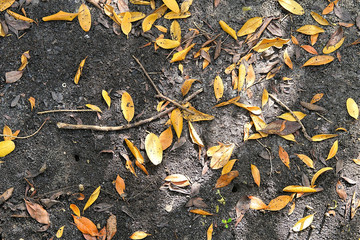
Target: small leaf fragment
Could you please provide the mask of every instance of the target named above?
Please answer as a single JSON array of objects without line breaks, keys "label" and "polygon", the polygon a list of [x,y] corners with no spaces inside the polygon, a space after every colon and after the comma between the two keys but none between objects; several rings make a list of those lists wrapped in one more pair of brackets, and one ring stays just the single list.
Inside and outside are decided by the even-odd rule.
[{"label": "small leaf fragment", "polygon": [[268,101],[269,97],[268,91],[264,88],[262,96],[262,109]]},{"label": "small leaf fragment", "polygon": [[328,160],[332,158],[336,155],[338,148],[338,140],[336,140],[333,144],[330,150],[327,158],[325,159]]},{"label": "small leaf fragment", "polygon": [[107,91],[106,90],[102,90],[102,96],[108,106],[109,110],[110,109],[111,101],[111,99]]},{"label": "small leaf fragment", "polygon": [[22,77],[23,73],[23,71],[9,71],[11,72],[6,72],[5,75],[6,83],[13,83],[17,81]]},{"label": "small leaf fragment", "polygon": [[221,20],[220,19],[219,23],[222,29],[232,37],[236,40],[237,40],[237,36],[235,30],[232,28],[225,22]]},{"label": "small leaf fragment", "polygon": [[85,3],[84,3],[79,7],[78,11],[79,13],[78,17],[79,23],[82,29],[86,32],[88,32],[90,30],[91,26],[91,14],[89,9]]},{"label": "small leaf fragment", "polygon": [[314,215],[316,213],[312,214],[300,219],[293,227],[292,229],[294,232],[298,232],[303,230],[310,226],[313,221]]},{"label": "small leaf fragment", "polygon": [[84,207],[83,212],[93,204],[97,199],[100,193],[101,186],[99,186],[91,195],[86,203]]},{"label": "small leaf fragment", "polygon": [[317,93],[319,94],[315,94],[310,102],[312,104],[316,103],[317,102],[322,98],[324,94],[322,93]]},{"label": "small leaf fragment", "polygon": [[0,157],[4,157],[10,153],[15,149],[15,145],[13,141],[9,140],[5,140],[7,141],[0,141]]},{"label": "small leaf fragment", "polygon": [[30,102],[31,110],[32,111],[35,106],[35,98],[31,97],[29,97],[28,101]]},{"label": "small leaf fragment", "polygon": [[344,185],[338,180],[337,184],[336,185],[336,191],[339,197],[344,201],[346,201],[347,197],[347,193],[346,193]]},{"label": "small leaf fragment", "polygon": [[163,152],[161,143],[158,137],[153,133],[149,133],[146,137],[145,142],[145,149],[150,161],[155,165],[157,165],[161,163],[162,162]]},{"label": "small leaf fragment", "polygon": [[258,169],[255,165],[251,164],[251,171],[254,181],[259,188],[260,186],[260,173]]},{"label": "small leaf fragment", "polygon": [[349,98],[348,98],[346,102],[347,110],[350,116],[357,120],[359,116],[359,108],[355,101],[353,100],[355,99]]},{"label": "small leaf fragment", "polygon": [[106,238],[107,240],[111,240],[113,238],[117,231],[117,223],[116,216],[111,214],[107,220],[106,229]]},{"label": "small leaf fragment", "polygon": [[74,83],[77,84],[79,83],[79,80],[82,73],[85,62],[87,58],[87,55],[80,63],[76,74],[74,78]]},{"label": "small leaf fragment", "polygon": [[293,69],[293,65],[288,53],[287,48],[284,52],[284,56],[283,54],[285,64],[291,69]]}]

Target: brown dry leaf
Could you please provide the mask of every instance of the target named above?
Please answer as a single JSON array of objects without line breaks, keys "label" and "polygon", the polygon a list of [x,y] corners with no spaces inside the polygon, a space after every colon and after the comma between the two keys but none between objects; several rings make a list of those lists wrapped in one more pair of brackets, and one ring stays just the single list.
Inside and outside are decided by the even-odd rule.
[{"label": "brown dry leaf", "polygon": [[88,32],[90,30],[91,26],[91,14],[89,9],[85,3],[84,3],[79,7],[78,11],[79,13],[78,17],[79,23],[82,29],[86,32]]},{"label": "brown dry leaf", "polygon": [[307,156],[303,154],[294,154],[296,155],[309,167],[314,169],[313,160]]},{"label": "brown dry leaf", "polygon": [[125,189],[125,183],[124,179],[122,179],[118,174],[117,177],[115,181],[115,186],[116,190],[121,197],[122,197],[124,201],[125,200],[126,194],[124,193]]},{"label": "brown dry leaf", "polygon": [[8,189],[4,192],[4,193],[0,195],[0,205],[1,205],[9,199],[12,195],[14,188],[10,188]]},{"label": "brown dry leaf", "polygon": [[262,200],[258,198],[253,196],[249,196],[250,202],[250,209],[259,210],[266,209],[267,207],[267,206]]},{"label": "brown dry leaf", "polygon": [[315,94],[310,102],[312,104],[316,103],[317,102],[322,98],[324,94],[322,93],[317,93],[319,94]]},{"label": "brown dry leaf", "polygon": [[162,147],[163,151],[164,150],[171,146],[173,138],[173,134],[172,131],[171,126],[168,128],[160,134],[159,139],[161,143]]},{"label": "brown dry leaf", "polygon": [[86,203],[84,207],[83,212],[88,208],[95,202],[98,197],[100,193],[101,186],[99,186],[91,195]]},{"label": "brown dry leaf", "polygon": [[171,122],[174,129],[178,138],[180,138],[182,132],[183,126],[183,119],[181,111],[179,108],[177,108],[172,111],[170,119],[171,119]]},{"label": "brown dry leaf", "polygon": [[0,12],[4,11],[5,10],[11,6],[12,6],[12,4],[16,1],[14,0],[1,0],[0,3]]},{"label": "brown dry leaf", "polygon": [[193,143],[197,144],[200,147],[204,147],[204,145],[200,137],[193,126],[191,122],[189,120],[188,125],[190,134],[191,140],[192,138]]},{"label": "brown dry leaf", "polygon": [[268,91],[264,88],[262,96],[262,109],[268,101],[269,97]]},{"label": "brown dry leaf", "polygon": [[344,35],[344,31],[343,31],[342,27],[338,27],[336,31],[332,34],[328,42],[324,48],[323,51],[324,54],[329,54],[335,51],[339,48],[340,48],[343,43],[345,39]]},{"label": "brown dry leaf", "polygon": [[320,56],[315,56],[311,58],[306,62],[304,64],[302,67],[309,66],[313,66],[324,65],[329,63],[333,61],[334,59],[334,57],[333,56],[325,55],[318,55]]},{"label": "brown dry leaf", "polygon": [[190,183],[189,179],[185,176],[181,174],[173,174],[168,176],[163,180],[170,182],[178,187],[185,187],[190,185]]},{"label": "brown dry leaf", "polygon": [[215,188],[221,188],[226,186],[230,184],[232,180],[238,176],[239,176],[239,172],[236,170],[230,172],[220,176],[216,183]]},{"label": "brown dry leaf", "polygon": [[335,137],[339,136],[337,135],[339,134],[319,134],[321,135],[316,135],[312,137],[312,141],[321,141]]},{"label": "brown dry leaf", "polygon": [[17,81],[22,77],[23,73],[23,71],[9,71],[11,72],[6,72],[5,75],[6,83],[13,83]]},{"label": "brown dry leaf", "polygon": [[254,181],[259,188],[260,186],[260,173],[258,169],[255,165],[251,164],[251,171]]},{"label": "brown dry leaf", "polygon": [[40,223],[44,224],[49,225],[50,223],[49,213],[40,205],[36,203],[33,203],[29,201],[25,200],[25,202],[26,208],[31,217]]},{"label": "brown dry leaf", "polygon": [[130,95],[130,94],[125,91],[124,93],[123,91],[121,102],[121,109],[123,113],[124,117],[128,122],[128,123],[133,119],[134,115],[134,104],[132,99]]},{"label": "brown dry leaf", "polygon": [[207,231],[207,240],[212,240],[213,228],[213,222],[209,227]]},{"label": "brown dry leaf", "polygon": [[288,153],[280,146],[279,147],[279,156],[282,162],[290,169],[290,162]]},{"label": "brown dry leaf", "polygon": [[302,193],[311,193],[318,192],[318,190],[312,187],[301,186],[297,185],[291,185],[286,187],[282,190],[285,192]]},{"label": "brown dry leaf", "polygon": [[284,44],[286,44],[291,40],[287,39],[277,38],[274,38],[270,39],[263,39],[256,44],[252,49],[257,52],[263,52],[270,48],[271,47],[282,48]]},{"label": "brown dry leaf", "polygon": [[[288,121],[293,121],[293,122],[297,121],[290,112],[286,113],[285,113],[277,117]],[[307,115],[303,113],[298,111],[293,111],[294,115],[300,120],[301,120]]]},{"label": "brown dry leaf", "polygon": [[149,133],[146,137],[145,142],[145,149],[150,161],[155,165],[157,165],[161,163],[162,162],[163,152],[161,143],[158,137],[153,133]]},{"label": "brown dry leaf", "polygon": [[237,33],[238,38],[239,37],[247,35],[253,33],[257,30],[257,28],[261,26],[263,17],[255,17],[248,20],[247,21],[241,28]]},{"label": "brown dry leaf", "polygon": [[338,150],[338,140],[336,140],[333,144],[329,152],[328,156],[326,160],[328,160],[334,157],[336,154]]},{"label": "brown dry leaf", "polygon": [[257,130],[267,134],[276,134],[282,136],[291,134],[295,132],[301,128],[301,126],[298,122],[282,120],[275,120],[267,125],[266,127],[259,130]]},{"label": "brown dry leaf", "polygon": [[219,23],[222,29],[232,37],[236,40],[237,40],[237,36],[235,30],[232,28],[226,23],[224,21],[220,20]]},{"label": "brown dry leaf", "polygon": [[284,56],[283,54],[285,64],[291,69],[293,69],[293,65],[288,53],[287,48],[284,52]]},{"label": "brown dry leaf", "polygon": [[69,208],[72,210],[75,215],[80,217],[81,216],[80,211],[80,209],[74,204],[70,204]]},{"label": "brown dry leaf", "polygon": [[89,219],[85,217],[81,217],[72,215],[76,226],[83,234],[86,234],[92,236],[99,236],[99,233],[97,228],[95,224]]},{"label": "brown dry leaf", "polygon": [[61,20],[66,21],[71,21],[79,15],[79,13],[71,13],[60,11],[58,13],[48,16],[42,18],[43,21],[57,21]]},{"label": "brown dry leaf", "polygon": [[192,85],[195,81],[199,81],[200,82],[199,80],[195,79],[187,79],[183,84],[181,88],[181,92],[184,97],[189,91]]},{"label": "brown dry leaf", "polygon": [[313,221],[314,215],[316,213],[309,215],[301,219],[294,225],[292,229],[294,232],[298,232],[303,230],[310,226]]},{"label": "brown dry leaf", "polygon": [[137,161],[141,163],[142,164],[144,164],[144,159],[138,148],[129,140],[125,138],[125,142],[133,155]]},{"label": "brown dry leaf", "polygon": [[319,27],[315,25],[305,25],[296,30],[298,32],[302,33],[306,35],[312,35],[324,32],[326,31],[320,27]]},{"label": "brown dry leaf", "polygon": [[233,160],[229,160],[227,164],[225,164],[222,170],[221,176],[222,175],[229,173],[232,169],[234,165],[237,160],[238,159],[231,159]]},{"label": "brown dry leaf", "polygon": [[322,12],[323,16],[324,15],[331,13],[333,10],[335,5],[334,2],[330,2],[324,9]]},{"label": "brown dry leaf", "polygon": [[304,10],[300,4],[293,0],[278,0],[279,4],[288,11],[296,15],[302,15],[304,14]]},{"label": "brown dry leaf", "polygon": [[348,98],[346,102],[347,110],[350,116],[357,120],[359,116],[359,108],[355,101],[353,100],[355,99],[349,98]]},{"label": "brown dry leaf", "polygon": [[344,201],[346,201],[347,197],[347,196],[344,185],[338,180],[337,184],[336,185],[336,191],[339,197]]},{"label": "brown dry leaf", "polygon": [[221,144],[221,146],[212,156],[212,158],[210,162],[210,167],[213,169],[219,169],[226,165],[227,164],[230,158],[232,153],[235,146],[235,144],[231,143],[233,144]]},{"label": "brown dry leaf", "polygon": [[314,187],[315,186],[315,182],[320,175],[325,172],[331,170],[333,170],[333,168],[329,167],[325,167],[321,169],[315,173],[311,181],[311,187]]},{"label": "brown dry leaf", "polygon": [[74,83],[77,84],[78,84],[80,77],[82,73],[85,62],[87,58],[87,55],[80,63],[78,69],[74,78]]},{"label": "brown dry leaf", "polygon": [[106,229],[106,240],[111,240],[113,238],[117,231],[117,223],[116,216],[111,214],[107,220]]},{"label": "brown dry leaf", "polygon": [[312,11],[311,14],[311,15],[314,19],[317,22],[321,25],[330,25],[330,24],[327,20],[317,13]]},{"label": "brown dry leaf", "polygon": [[188,47],[174,54],[170,62],[171,63],[184,60],[189,51],[195,46],[195,43],[192,44]]},{"label": "brown dry leaf", "polygon": [[274,211],[278,211],[282,209],[287,206],[287,205],[292,199],[292,197],[287,195],[282,195],[280,196],[279,196],[274,199],[272,199],[265,210]]}]

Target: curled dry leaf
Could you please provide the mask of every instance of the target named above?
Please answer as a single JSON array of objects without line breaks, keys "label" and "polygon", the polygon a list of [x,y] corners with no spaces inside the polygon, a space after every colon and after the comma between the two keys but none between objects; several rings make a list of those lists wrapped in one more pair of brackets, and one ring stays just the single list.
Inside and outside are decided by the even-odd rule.
[{"label": "curled dry leaf", "polygon": [[4,193],[0,195],[0,205],[1,205],[11,197],[13,192],[14,188],[10,188],[8,189],[4,192]]},{"label": "curled dry leaf", "polygon": [[5,11],[8,12],[6,13],[18,20],[20,20],[31,23],[35,22],[34,20],[26,17],[22,15],[21,15],[9,10]]},{"label": "curled dry leaf", "polygon": [[0,141],[0,157],[4,157],[10,153],[15,149],[15,145],[13,141],[9,140],[5,140],[7,141]]},{"label": "curled dry leaf", "polygon": [[84,234],[86,234],[92,236],[99,236],[99,233],[97,228],[95,224],[89,219],[85,217],[81,217],[72,215],[74,220],[74,222],[78,229]]},{"label": "curled dry leaf", "polygon": [[115,186],[116,190],[118,193],[123,199],[124,201],[126,194],[124,193],[125,189],[125,182],[123,178],[121,178],[118,174],[117,177],[115,181]]},{"label": "curled dry leaf", "polygon": [[106,240],[111,240],[113,238],[117,231],[117,223],[116,216],[111,214],[107,220],[106,231]]},{"label": "curled dry leaf", "polygon": [[239,91],[243,90],[244,82],[245,84],[246,69],[244,64],[242,62],[239,67],[239,72],[238,79],[237,77],[238,82],[234,84],[234,89],[237,89]]},{"label": "curled dry leaf", "polygon": [[278,211],[282,209],[287,206],[287,205],[292,199],[292,197],[288,195],[283,195],[276,197],[277,198],[271,200],[266,209],[266,210],[273,211]]},{"label": "curled dry leaf", "polygon": [[87,58],[87,55],[80,63],[78,69],[74,78],[74,83],[77,84],[79,83],[79,80],[82,73],[85,62]]},{"label": "curled dry leaf", "polygon": [[259,188],[260,186],[260,173],[258,169],[255,165],[251,164],[251,171],[254,181]]},{"label": "curled dry leaf", "polygon": [[198,145],[200,147],[204,147],[204,145],[200,137],[193,126],[191,122],[189,120],[188,124],[189,128],[190,136],[193,142],[194,143]]},{"label": "curled dry leaf", "polygon": [[314,215],[316,213],[309,215],[301,219],[294,225],[292,229],[294,232],[298,232],[303,230],[310,226],[313,221]]},{"label": "curled dry leaf", "polygon": [[293,69],[293,64],[288,53],[287,48],[284,52],[284,56],[283,54],[285,64],[291,69]]},{"label": "curled dry leaf", "polygon": [[79,7],[78,11],[79,13],[78,17],[79,23],[82,29],[86,32],[88,32],[90,30],[91,26],[91,14],[89,9],[85,3],[84,3]]},{"label": "curled dry leaf", "polygon": [[328,111],[324,108],[315,104],[305,102],[301,101],[300,100],[300,105],[308,109],[314,111],[325,112]]},{"label": "curled dry leaf", "polygon": [[149,133],[146,137],[145,142],[145,149],[150,161],[155,165],[157,165],[161,163],[162,162],[163,152],[161,143],[158,137],[153,133]]},{"label": "curled dry leaf", "polygon": [[25,200],[25,202],[26,208],[31,217],[40,223],[48,225],[50,224],[50,220],[48,212],[40,205],[36,203],[33,203],[29,201]]},{"label": "curled dry leaf", "polygon": [[216,183],[215,188],[221,188],[226,186],[230,184],[232,180],[238,176],[239,176],[239,172],[236,170],[230,172],[220,176]]},{"label": "curled dry leaf", "polygon": [[110,109],[111,103],[111,99],[107,91],[103,90],[102,91],[102,96],[108,106],[109,110]]},{"label": "curled dry leaf", "polygon": [[98,197],[100,193],[101,186],[99,186],[91,195],[86,203],[84,207],[83,212],[88,208],[95,202]]},{"label": "curled dry leaf", "polygon": [[182,187],[189,186],[190,184],[190,183],[189,179],[185,176],[181,174],[174,174],[167,176],[164,180],[172,183],[178,186]]},{"label": "curled dry leaf", "polygon": [[267,206],[262,200],[258,198],[253,196],[249,196],[250,201],[250,205],[249,207],[250,209],[259,210],[266,209],[267,207]]},{"label": "curled dry leaf", "polygon": [[245,109],[252,113],[252,114],[256,115],[260,115],[262,112],[261,108],[260,108],[256,106],[252,106],[237,102],[233,102],[233,104],[237,106]]},{"label": "curled dry leaf", "polygon": [[323,168],[316,172],[313,177],[311,181],[311,186],[313,187],[315,186],[315,182],[320,175],[325,172],[331,170],[332,170],[334,169],[330,167],[326,167],[324,168]]}]

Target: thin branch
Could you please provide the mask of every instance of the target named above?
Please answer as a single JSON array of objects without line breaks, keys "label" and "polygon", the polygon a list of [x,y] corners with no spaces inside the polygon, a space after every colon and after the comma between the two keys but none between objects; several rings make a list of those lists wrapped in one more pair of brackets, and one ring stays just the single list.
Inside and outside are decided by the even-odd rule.
[{"label": "thin branch", "polygon": [[48,110],[46,111],[38,112],[36,113],[40,115],[43,114],[53,113],[64,112],[97,112],[97,111],[90,109],[57,109],[53,110]]},{"label": "thin branch", "polygon": [[308,134],[305,127],[300,120],[293,112],[293,111],[282,102],[273,95],[271,94],[268,95],[276,102],[276,103],[280,105],[288,111],[290,112],[290,113],[296,120],[301,126],[302,131],[304,135],[307,140],[312,141],[311,137]]},{"label": "thin branch", "polygon": [[26,139],[32,137],[38,133],[44,125],[49,118],[46,118],[45,120],[39,128],[32,134],[27,136],[21,137],[10,135],[6,135],[0,134],[0,136],[7,137],[9,137],[19,139]]}]

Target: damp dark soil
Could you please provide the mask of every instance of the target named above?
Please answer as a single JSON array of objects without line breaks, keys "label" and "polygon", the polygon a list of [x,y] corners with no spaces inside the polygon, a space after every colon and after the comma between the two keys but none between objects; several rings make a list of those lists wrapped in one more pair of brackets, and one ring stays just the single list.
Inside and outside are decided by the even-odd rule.
[{"label": "damp dark soil", "polygon": [[[20,136],[30,135],[38,129],[45,119],[50,118],[39,132],[31,138],[14,140],[17,147],[12,153],[0,159],[1,193],[10,188],[15,188],[12,197],[0,206],[0,239],[50,239],[61,226],[65,226],[62,239],[84,239],[80,231],[74,226],[69,205],[74,203],[82,210],[87,199],[99,185],[102,191],[95,203],[83,214],[100,227],[105,226],[110,213],[117,217],[117,232],[114,239],[128,239],[133,232],[141,230],[151,234],[147,239],[206,239],[206,230],[214,222],[213,239],[358,239],[360,235],[359,213],[350,221],[347,205],[354,192],[359,192],[360,167],[351,160],[359,157],[360,123],[349,116],[346,109],[346,98],[352,98],[360,105],[360,45],[347,46],[359,38],[359,30],[355,26],[344,28],[346,39],[339,51],[341,58],[322,66],[301,67],[312,55],[290,42],[281,49],[271,50],[274,57],[282,62],[282,53],[287,47],[294,65],[293,71],[284,65],[274,78],[257,84],[241,94],[240,102],[261,107],[261,98],[264,87],[294,111],[302,111],[308,115],[302,120],[310,136],[334,132],[340,126],[348,131],[338,131],[339,150],[334,158],[324,162],[335,139],[318,142],[309,142],[300,131],[295,134],[296,142],[288,141],[276,135],[257,140],[244,141],[244,125],[252,120],[246,110],[233,105],[217,108],[213,88],[213,81],[217,74],[224,80],[224,101],[238,95],[231,87],[231,76],[224,73],[225,68],[246,54],[246,44],[237,42],[222,31],[218,23],[221,19],[237,30],[251,17],[277,17],[273,21],[279,24],[284,38],[290,38],[290,34],[296,36],[302,45],[309,45],[309,37],[295,31],[304,24],[317,24],[310,16],[311,10],[320,13],[329,2],[321,0],[301,1],[306,13],[301,16],[290,14],[275,1],[252,1],[222,0],[216,9],[211,1],[195,1],[190,9],[192,16],[179,21],[184,36],[191,28],[199,28],[213,36],[220,34],[219,40],[223,41],[223,49],[219,57],[202,71],[202,59],[193,59],[193,55],[206,40],[203,32],[192,41],[197,44],[183,63],[184,73],[179,72],[178,63],[170,63],[170,50],[159,49],[155,51],[153,45],[142,47],[161,33],[154,27],[148,35],[141,34],[141,24],[135,24],[128,38],[123,34],[114,34],[111,21],[98,9],[87,3],[91,10],[93,22],[90,32],[83,32],[76,19],[72,22],[41,22],[41,18],[59,11],[76,12],[82,1],[34,1],[25,7],[27,16],[40,21],[29,29],[20,31],[21,39],[14,34],[0,39],[0,127],[9,126],[13,131],[20,129]],[[186,77],[199,79],[190,92],[203,88],[203,92],[190,102],[198,110],[214,116],[214,120],[193,123],[205,145],[205,150],[219,142],[236,144],[231,158],[238,159],[233,168],[240,173],[228,186],[218,189],[213,188],[222,171],[210,169],[203,175],[204,164],[210,159],[202,153],[199,160],[198,147],[192,143],[186,123],[182,135],[184,143],[164,151],[163,162],[155,167],[145,156],[148,176],[136,168],[137,178],[125,168],[124,152],[134,159],[124,143],[124,138],[131,139],[145,157],[144,140],[149,131],[158,135],[167,128],[168,116],[140,126],[121,131],[70,130],[57,128],[56,122],[105,126],[127,125],[121,111],[121,90],[126,91],[133,97],[135,108],[134,122],[157,115],[156,107],[159,101],[153,88],[132,56],[139,59],[163,94],[179,101],[183,99],[180,89]],[[303,174],[309,178],[326,165],[335,169],[321,175],[316,183],[323,191],[296,199],[296,206],[292,215],[287,214],[291,204],[283,210],[272,212],[248,210],[240,223],[235,227],[236,203],[244,196],[257,196],[267,203],[277,196],[287,194],[281,190],[288,185],[302,185]],[[206,217],[190,213],[186,205],[191,195],[160,189],[166,176],[175,173],[185,174],[200,189],[196,196],[201,197],[208,207],[204,209],[216,215]],[[51,225],[46,231],[38,231],[43,226],[27,215],[23,200],[32,194],[28,181],[36,191],[31,198],[38,203],[43,199],[55,198],[56,204],[46,209],[50,215]],[[26,51],[30,51],[29,63],[21,79],[11,84],[5,84],[5,73],[20,67],[20,55]],[[263,116],[268,124],[287,111],[270,99],[263,109]],[[309,102],[316,93],[325,93],[318,104],[328,110],[320,115],[301,107],[300,100]],[[95,112],[64,112],[39,115],[40,111],[59,109],[82,109],[89,103],[99,106],[104,112],[98,116]],[[346,22],[354,22],[360,9],[358,1],[339,1],[342,10],[350,19]],[[290,229],[301,217],[316,213],[311,227],[298,234]],[[314,46],[320,53],[337,26],[324,26],[325,31]],[[126,202],[117,194],[113,182],[118,174],[126,181]],[[285,166],[277,156],[280,145],[290,154],[290,170]],[[261,184],[258,188],[252,179],[250,164],[257,165],[261,175]],[[86,56],[87,58],[79,84],[75,86],[73,79],[79,64]],[[295,156],[301,153],[313,157],[315,169],[309,168]],[[265,55],[259,56],[253,63],[256,71],[262,69],[269,63]],[[347,201],[341,200],[335,191],[339,179],[347,192]],[[152,12],[149,6],[128,4],[131,11]],[[112,100],[109,110],[101,96],[102,90],[108,91]],[[85,200],[79,201],[72,195],[79,192],[79,184],[84,185]],[[333,13],[326,17],[332,23],[345,22]],[[172,21],[162,18],[154,23],[169,28]],[[336,204],[335,214],[325,218],[325,213]],[[36,98],[35,110],[30,110],[29,97]],[[274,156],[271,161],[265,157],[266,146]],[[233,219],[226,228],[221,219]],[[348,184],[341,176],[352,179],[356,184]],[[274,37],[267,29],[262,37]],[[266,75],[256,72],[257,81]],[[100,18],[104,18],[110,28],[105,27]],[[38,174],[45,163],[47,170]],[[210,52],[212,59],[215,47],[211,47]],[[291,81],[283,81],[282,77],[290,77]],[[17,7],[12,11],[21,12]],[[0,18],[5,19],[2,11]]]}]

